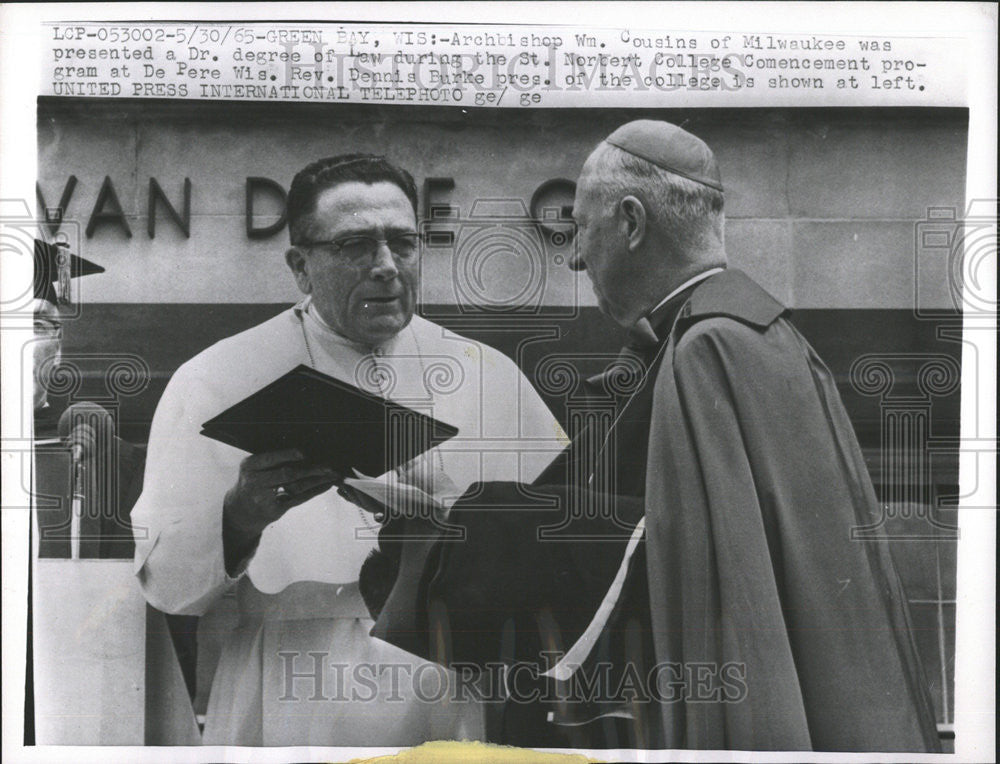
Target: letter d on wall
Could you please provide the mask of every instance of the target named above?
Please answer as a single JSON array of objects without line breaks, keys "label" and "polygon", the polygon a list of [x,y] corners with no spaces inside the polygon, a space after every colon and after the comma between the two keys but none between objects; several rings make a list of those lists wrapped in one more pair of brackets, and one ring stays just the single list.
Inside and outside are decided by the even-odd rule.
[{"label": "letter d on wall", "polygon": [[[273,235],[280,231],[287,223],[287,212],[286,208],[287,194],[284,188],[277,182],[268,178],[260,177],[246,177],[246,226],[247,236],[252,239],[265,238]],[[280,199],[280,215],[276,222],[269,225],[258,227],[254,227],[254,201],[258,191],[267,192],[271,195]]]}]

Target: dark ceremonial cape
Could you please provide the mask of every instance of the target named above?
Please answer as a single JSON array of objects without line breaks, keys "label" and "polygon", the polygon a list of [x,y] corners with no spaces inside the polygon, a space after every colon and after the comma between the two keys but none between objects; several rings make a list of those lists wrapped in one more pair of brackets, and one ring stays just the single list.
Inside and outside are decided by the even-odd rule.
[{"label": "dark ceremonial cape", "polygon": [[[360,573],[360,588],[374,617],[385,614],[373,634],[423,656],[433,653],[440,663],[529,664],[535,671],[518,671],[514,698],[505,705],[500,724],[487,724],[490,741],[538,747],[654,747],[656,725],[643,718],[660,712],[647,704],[628,703],[618,688],[628,689],[623,654],[635,666],[650,666],[654,660],[645,575],[645,552],[641,538],[633,556],[625,590],[579,675],[556,685],[558,702],[552,702],[552,680],[537,676],[552,663],[541,652],[565,652],[584,632],[619,568],[630,536],[643,510],[649,424],[657,354],[662,351],[675,316],[694,288],[689,286],[655,311],[646,330],[630,332],[630,341],[604,373],[585,381],[587,426],[530,487],[511,483],[476,485],[452,510],[449,522],[467,534],[464,541],[442,540],[440,529],[410,521],[393,521],[380,533],[380,550],[367,559]],[[437,599],[436,613],[448,613],[448,627],[431,634],[425,608],[432,576],[440,570],[444,579],[464,582],[465,588],[433,582],[456,607]],[[516,561],[519,574],[504,581],[502,608],[492,581],[481,572]],[[408,538],[402,572],[397,576],[402,538]],[[472,606],[475,602],[491,602],[490,611]],[[525,701],[535,691],[541,696],[538,701]],[[547,722],[550,712],[557,726]],[[383,607],[391,591],[392,602]]]},{"label": "dark ceremonial cape", "polygon": [[851,529],[877,520],[879,507],[857,441],[829,370],[784,315],[784,309],[745,275],[729,270],[703,282],[680,313],[664,354],[654,393],[647,472],[646,513],[650,606],[658,661],[741,665],[747,692],[738,702],[661,704],[665,737],[671,746],[710,749],[866,751],[938,751],[938,742],[931,705],[911,633],[905,597],[885,542],[852,540]]},{"label": "dark ceremonial cape", "polygon": [[[625,587],[589,661],[611,659],[617,672],[643,679],[656,667],[658,698],[630,704],[644,730],[636,737],[650,747],[765,750],[938,750],[933,715],[910,632],[904,596],[885,543],[851,540],[850,528],[871,523],[878,515],[875,497],[852,429],[829,371],[784,316],[785,309],[743,274],[729,270],[697,285],[676,319],[657,365],[651,403],[644,507],[647,527],[645,571],[632,559]],[[539,543],[524,485],[479,484],[454,506],[448,520],[466,531],[461,543],[429,539],[404,544],[397,580],[372,634],[441,663],[539,660],[540,649],[566,650],[597,604],[596,582],[610,582],[624,544],[585,542]],[[650,660],[644,645],[641,610],[648,612],[654,652]],[[571,488],[544,491],[575,507],[582,499]]]}]

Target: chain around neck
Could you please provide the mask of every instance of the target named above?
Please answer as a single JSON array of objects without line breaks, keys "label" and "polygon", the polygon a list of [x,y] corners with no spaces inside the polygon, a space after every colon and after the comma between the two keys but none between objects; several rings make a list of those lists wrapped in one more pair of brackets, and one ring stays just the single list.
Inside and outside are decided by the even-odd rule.
[{"label": "chain around neck", "polygon": [[[304,316],[305,310],[297,312],[304,344],[309,360],[311,368],[318,371],[317,365],[309,339]],[[433,396],[427,386],[427,379],[426,370],[424,366],[422,349],[414,331],[413,338],[416,349],[416,355],[421,371],[421,378],[428,396],[433,400]],[[359,514],[367,530],[375,532],[381,526],[381,522],[373,527],[369,522],[364,510],[358,507]],[[434,448],[438,468],[444,475],[445,471],[442,454],[439,449]],[[395,469],[397,476],[402,477],[402,464]],[[387,397],[381,387],[380,377],[376,374],[376,380],[379,381],[380,393]],[[373,363],[378,364],[378,360],[373,356]]]}]

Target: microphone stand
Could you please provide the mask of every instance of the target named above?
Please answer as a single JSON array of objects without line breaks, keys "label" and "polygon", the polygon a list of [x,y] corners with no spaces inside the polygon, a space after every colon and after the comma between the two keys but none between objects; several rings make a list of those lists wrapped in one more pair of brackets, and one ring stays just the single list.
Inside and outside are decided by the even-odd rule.
[{"label": "microphone stand", "polygon": [[73,471],[70,528],[70,560],[80,560],[81,523],[84,507],[84,469],[82,455],[82,448],[75,444],[72,448],[72,457]]}]

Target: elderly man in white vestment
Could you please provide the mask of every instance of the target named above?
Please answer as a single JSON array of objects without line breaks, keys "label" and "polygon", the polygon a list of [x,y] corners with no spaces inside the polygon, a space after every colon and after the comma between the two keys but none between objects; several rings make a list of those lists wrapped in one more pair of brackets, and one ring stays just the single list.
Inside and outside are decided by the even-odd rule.
[{"label": "elderly man in white vestment", "polygon": [[211,690],[204,736],[205,744],[276,745],[413,745],[430,739],[483,737],[482,706],[459,692],[454,676],[368,634],[372,624],[357,586],[359,568],[378,540],[373,519],[337,495],[338,476],[329,467],[306,464],[295,450],[251,455],[198,434],[202,423],[301,364],[428,413],[460,429],[457,437],[421,456],[424,466],[460,493],[474,481],[514,480],[529,483],[546,467],[565,434],[527,380],[507,356],[414,315],[419,269],[416,187],[410,174],[378,156],[354,154],[317,161],[296,175],[287,201],[291,246],[285,258],[305,299],[272,319],[214,345],[180,367],[167,386],[152,422],[144,489],[131,517],[136,535],[136,573],[149,603],[169,613],[203,614],[234,589],[241,618],[227,637]]}]

